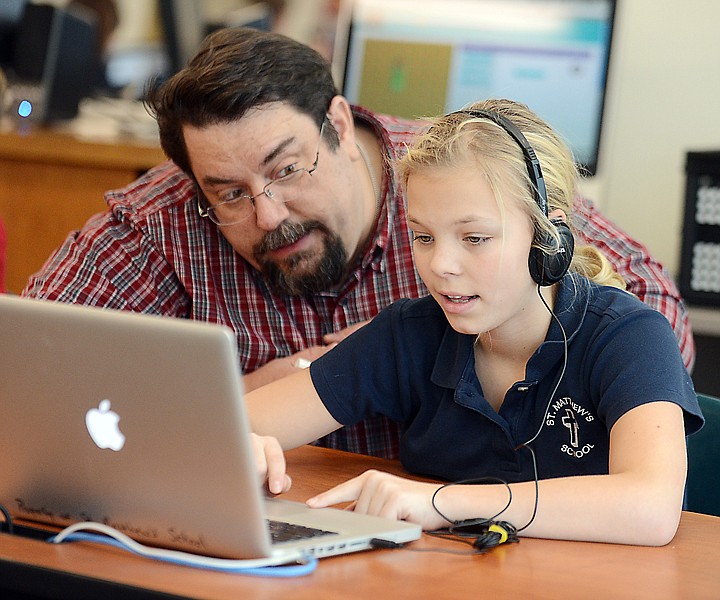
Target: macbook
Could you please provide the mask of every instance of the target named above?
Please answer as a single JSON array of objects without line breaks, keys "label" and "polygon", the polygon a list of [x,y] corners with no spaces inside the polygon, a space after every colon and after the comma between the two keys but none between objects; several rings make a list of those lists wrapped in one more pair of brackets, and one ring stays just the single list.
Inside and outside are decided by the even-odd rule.
[{"label": "macbook", "polygon": [[[370,548],[374,539],[403,543],[419,538],[421,531],[417,525],[333,509],[311,509],[303,504],[264,496],[254,467],[234,334],[225,326],[0,295],[0,440],[0,502],[16,517],[62,526],[81,521],[104,522],[144,544],[211,556],[239,559],[303,555],[321,557]],[[273,542],[276,521],[290,521],[315,537]]]}]

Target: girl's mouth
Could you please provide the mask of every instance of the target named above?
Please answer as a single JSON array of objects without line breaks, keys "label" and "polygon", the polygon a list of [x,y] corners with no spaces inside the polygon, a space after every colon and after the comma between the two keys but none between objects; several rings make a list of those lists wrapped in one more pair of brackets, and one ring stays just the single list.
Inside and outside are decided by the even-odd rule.
[{"label": "girl's mouth", "polygon": [[479,297],[476,295],[470,296],[442,295],[446,298],[452,303],[463,304],[468,302]]}]

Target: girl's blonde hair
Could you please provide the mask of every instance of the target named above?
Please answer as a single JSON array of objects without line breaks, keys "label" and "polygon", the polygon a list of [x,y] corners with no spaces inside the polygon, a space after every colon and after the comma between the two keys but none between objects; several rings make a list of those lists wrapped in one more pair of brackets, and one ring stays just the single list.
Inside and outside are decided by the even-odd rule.
[{"label": "girl's blonde hair", "polygon": [[[579,175],[573,156],[565,143],[551,127],[536,115],[525,105],[508,100],[487,100],[470,105],[466,110],[433,119],[427,131],[417,137],[399,163],[398,168],[402,182],[406,186],[410,176],[417,173],[442,168],[452,168],[464,163],[476,165],[486,177],[501,210],[504,205],[503,192],[523,203],[533,223],[535,231],[534,247],[541,247],[537,240],[545,239],[544,233],[559,241],[557,230],[538,205],[522,149],[503,127],[487,117],[473,115],[471,111],[485,111],[499,114],[512,122],[523,134],[534,150],[540,163],[547,191],[548,213],[559,208],[568,216],[568,224],[572,230],[572,211]],[[596,248],[587,245],[576,247],[570,270],[600,284],[625,289],[625,281],[614,270],[604,255]]]}]

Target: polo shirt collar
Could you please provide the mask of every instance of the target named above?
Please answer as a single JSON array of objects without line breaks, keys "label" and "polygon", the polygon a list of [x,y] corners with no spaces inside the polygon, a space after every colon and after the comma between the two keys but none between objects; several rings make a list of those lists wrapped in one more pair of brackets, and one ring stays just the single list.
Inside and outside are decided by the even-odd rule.
[{"label": "polo shirt collar", "polygon": [[[552,319],[546,338],[528,362],[526,369],[526,383],[536,383],[563,357],[565,349],[565,343],[570,344],[577,335],[584,321],[594,286],[585,278],[576,274],[567,274],[559,283],[554,309],[557,319]],[[557,321],[558,319],[562,325],[562,331]],[[563,336],[563,329],[565,334],[566,342]]]},{"label": "polo shirt collar", "polygon": [[[464,380],[475,379],[473,346],[476,336],[458,333],[448,324],[438,348],[438,352],[431,376],[432,383],[445,388],[457,389]],[[575,274],[567,274],[557,285],[558,290],[554,308],[555,314],[562,325],[569,345],[580,329],[586,314],[593,286],[586,278]],[[564,342],[562,332],[556,320],[552,319],[546,338],[530,359],[526,368],[526,383],[535,383],[541,379],[548,370],[562,358],[564,351]]]}]

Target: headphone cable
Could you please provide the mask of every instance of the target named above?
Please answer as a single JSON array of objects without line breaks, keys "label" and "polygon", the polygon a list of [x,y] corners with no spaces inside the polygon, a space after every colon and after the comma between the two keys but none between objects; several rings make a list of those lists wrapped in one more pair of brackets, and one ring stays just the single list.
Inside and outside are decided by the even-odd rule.
[{"label": "headphone cable", "polygon": [[558,377],[548,399],[539,428],[532,437],[525,442],[517,446],[516,449],[525,448],[530,452],[532,460],[534,477],[535,495],[533,510],[530,518],[526,524],[517,530],[519,532],[525,530],[532,524],[536,517],[539,503],[539,479],[535,452],[529,445],[537,439],[545,425],[548,413],[554,397],[557,392],[566,372],[568,360],[568,342],[566,332],[560,320],[546,301],[541,292],[541,287],[538,283],[537,292],[539,297],[545,307],[560,329],[563,340],[563,363]]}]

